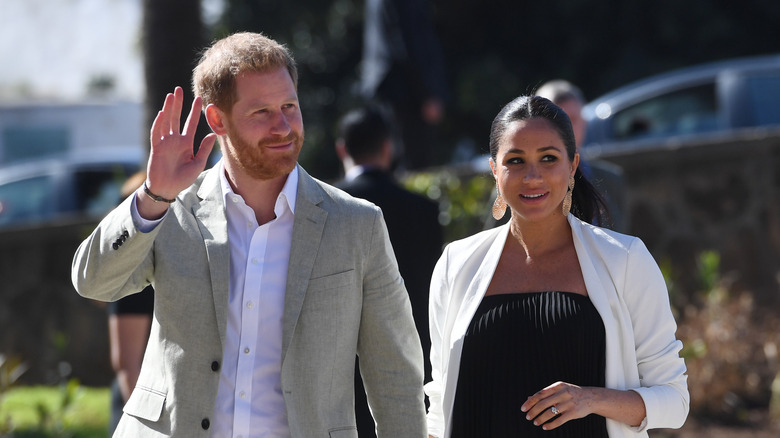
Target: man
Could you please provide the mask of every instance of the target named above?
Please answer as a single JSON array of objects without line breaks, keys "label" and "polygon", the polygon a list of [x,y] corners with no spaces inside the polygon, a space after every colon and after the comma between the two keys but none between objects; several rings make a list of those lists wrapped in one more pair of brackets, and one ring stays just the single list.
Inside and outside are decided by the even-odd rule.
[{"label": "man", "polygon": [[[408,300],[379,208],[312,179],[296,162],[303,143],[303,124],[297,94],[297,70],[288,49],[259,34],[239,33],[214,43],[204,54],[194,72],[193,85],[196,97],[182,132],[179,127],[183,96],[181,87],[168,96],[151,129],[151,151],[144,186],[108,215],[77,250],[71,274],[78,293],[93,299],[114,300],[139,290],[151,282],[155,289],[154,321],[138,384],[129,399],[115,436],[357,437],[353,407],[354,357],[358,354],[379,437],[425,437],[422,355]],[[193,139],[201,106],[213,133],[205,137],[193,155]],[[201,174],[217,136],[225,153],[222,162]]]},{"label": "man", "polygon": [[399,132],[395,134],[398,148],[398,167],[408,170],[416,170],[436,164],[433,147],[436,135],[436,127],[444,117],[445,102],[448,98],[443,52],[435,31],[428,0],[366,0],[360,92],[367,99],[384,106],[392,113],[393,125]]},{"label": "man", "polygon": [[625,216],[625,189],[622,169],[618,165],[601,160],[585,160],[580,150],[584,141],[587,128],[587,122],[582,116],[582,109],[585,104],[585,99],[580,89],[566,80],[556,79],[547,82],[538,88],[535,94],[549,100],[566,112],[570,119],[574,133],[577,150],[580,154],[580,162],[579,166],[585,177],[595,185],[606,201],[609,211],[611,223],[599,224],[621,232],[628,232],[628,220]]},{"label": "man", "polygon": [[[430,347],[430,335],[428,329],[428,295],[431,275],[436,262],[441,254],[443,242],[442,230],[438,220],[439,211],[438,205],[424,197],[405,190],[394,181],[390,173],[394,150],[389,123],[377,108],[367,107],[350,111],[341,119],[336,147],[336,151],[345,168],[345,179],[336,185],[352,195],[373,202],[382,209],[387,225],[391,241],[411,302],[413,314],[425,355],[425,382],[430,380],[430,362],[428,358]],[[361,438],[375,436],[373,420],[366,404],[360,377],[356,373],[356,410],[358,431]]]}]

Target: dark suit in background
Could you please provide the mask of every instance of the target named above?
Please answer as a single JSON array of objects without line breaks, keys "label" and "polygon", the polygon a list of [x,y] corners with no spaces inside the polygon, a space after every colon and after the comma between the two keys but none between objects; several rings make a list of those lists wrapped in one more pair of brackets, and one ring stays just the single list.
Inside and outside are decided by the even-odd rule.
[{"label": "dark suit in background", "polygon": [[399,131],[395,134],[396,154],[400,167],[411,170],[436,164],[434,155],[435,126],[443,116],[443,106],[447,99],[447,85],[443,53],[433,26],[429,2],[425,0],[365,0],[364,34],[360,90],[363,97],[370,101],[380,104],[392,113],[393,127]]},{"label": "dark suit in background", "polygon": [[[431,368],[429,359],[430,339],[428,328],[428,300],[431,275],[436,262],[441,253],[443,242],[442,229],[438,221],[439,209],[437,204],[422,196],[411,192],[400,186],[388,171],[392,158],[393,145],[390,139],[390,128],[380,111],[374,108],[363,108],[351,112],[342,118],[337,146],[337,151],[347,170],[347,177],[335,185],[351,195],[372,202],[382,209],[393,249],[410,298],[413,316],[420,338],[424,354],[425,382],[431,381]],[[359,374],[356,369],[356,413],[358,432],[361,438],[376,436],[374,423],[369,411]]]}]

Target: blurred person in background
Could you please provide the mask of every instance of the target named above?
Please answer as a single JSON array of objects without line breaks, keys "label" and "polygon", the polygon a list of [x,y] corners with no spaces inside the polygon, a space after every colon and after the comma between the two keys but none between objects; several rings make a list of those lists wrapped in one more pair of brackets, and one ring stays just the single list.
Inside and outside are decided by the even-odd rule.
[{"label": "blurred person in background", "polygon": [[[148,340],[152,321],[154,302],[153,290],[152,286],[148,286],[139,293],[134,294],[113,302],[108,303],[108,321],[111,365],[117,376],[111,388],[111,410],[109,424],[109,434],[113,435],[122,413],[122,408],[129,398],[136,384],[140,371],[144,353]],[[122,187],[120,193],[122,200],[129,196],[141,186],[147,177],[145,171],[140,171],[129,177]]]},{"label": "blurred person in background", "polygon": [[[629,224],[626,214],[626,204],[625,183],[622,169],[617,165],[601,160],[585,160],[581,153],[579,166],[585,177],[594,184],[607,203],[609,213],[602,218],[595,223],[621,232],[627,232]],[[582,116],[582,109],[586,102],[580,89],[569,81],[557,79],[546,82],[538,88],[534,94],[546,98],[564,110],[570,118],[578,152],[582,152],[582,146],[585,140],[587,127],[587,122]]]},{"label": "blurred person in background", "polygon": [[435,164],[436,126],[443,120],[448,95],[443,53],[431,18],[431,6],[427,0],[365,0],[364,35],[360,82],[361,94],[370,101],[382,105],[391,115],[396,149],[394,166],[401,170],[417,170]]},{"label": "blurred person in background", "polygon": [[[438,221],[439,209],[437,204],[422,196],[402,188],[394,179],[391,172],[394,150],[390,124],[380,109],[372,106],[366,106],[352,110],[341,118],[336,146],[336,152],[344,167],[345,178],[335,185],[351,195],[372,202],[381,208],[387,225],[390,239],[410,299],[414,319],[425,355],[425,381],[430,381],[430,363],[427,357],[430,346],[428,327],[428,296],[431,274],[442,249],[443,243],[442,228]],[[359,437],[375,437],[375,425],[367,405],[361,378],[356,371],[356,412]]]},{"label": "blurred person in background", "polygon": [[492,213],[497,220],[511,209],[510,222],[447,245],[435,268],[430,289],[430,315],[432,380],[425,388],[431,404],[428,414],[428,435],[439,438],[530,437],[646,437],[648,428],[680,428],[688,417],[689,401],[686,371],[665,281],[655,260],[640,239],[589,224],[605,206],[599,194],[582,174],[570,119],[561,108],[540,96],[521,96],[506,105],[493,120],[490,136],[490,166],[499,192]]}]

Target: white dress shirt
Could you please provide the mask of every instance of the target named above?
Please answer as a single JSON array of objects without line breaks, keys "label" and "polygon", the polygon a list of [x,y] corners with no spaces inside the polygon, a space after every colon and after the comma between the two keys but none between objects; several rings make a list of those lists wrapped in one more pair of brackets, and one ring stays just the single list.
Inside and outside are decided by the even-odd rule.
[{"label": "white dress shirt", "polygon": [[[285,438],[290,437],[285,404],[281,389],[282,318],[293,226],[298,176],[297,166],[290,174],[274,206],[275,219],[263,225],[258,225],[254,212],[230,186],[224,172],[224,165],[220,162],[221,185],[225,202],[230,250],[229,299],[225,348],[211,431],[211,437],[246,438],[250,437]],[[141,218],[133,202],[133,218],[140,231],[148,231],[161,221],[147,221]]]},{"label": "white dress shirt", "polygon": [[212,437],[290,437],[281,383],[282,317],[291,241],[298,175],[297,167],[289,176],[274,206],[275,219],[263,225],[258,225],[254,212],[244,201],[242,197],[234,193],[224,173],[220,173],[225,201],[230,247],[230,280],[226,341],[212,431]]}]

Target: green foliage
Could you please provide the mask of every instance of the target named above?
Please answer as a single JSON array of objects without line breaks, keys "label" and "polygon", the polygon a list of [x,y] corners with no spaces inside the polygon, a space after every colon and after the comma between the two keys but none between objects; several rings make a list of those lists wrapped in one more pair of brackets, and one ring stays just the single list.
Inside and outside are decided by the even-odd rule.
[{"label": "green foliage", "polygon": [[109,388],[86,388],[81,386],[77,380],[71,380],[62,385],[51,387],[20,387],[10,390],[0,405],[0,436],[19,437],[40,437],[105,438],[109,416],[110,394]]},{"label": "green foliage", "polygon": [[[16,383],[21,376],[25,373],[28,368],[27,364],[19,356],[12,356],[8,357],[0,353],[0,408],[7,394]],[[4,436],[11,430],[12,422],[9,415],[3,415],[0,409],[0,436]]]},{"label": "green foliage", "polygon": [[720,267],[720,254],[715,251],[705,251],[699,254],[697,261],[698,276],[702,291],[705,296],[710,297],[716,296],[724,291],[720,284],[721,280]]},{"label": "green foliage", "polygon": [[0,397],[8,391],[28,369],[27,363],[17,356],[7,356],[3,354],[0,354]]},{"label": "green foliage", "polygon": [[486,175],[469,172],[460,173],[447,168],[441,168],[430,172],[422,172],[408,175],[404,180],[404,185],[410,190],[420,193],[437,202],[440,207],[440,222],[444,228],[444,236],[445,242],[450,242],[473,234],[483,229],[490,214],[490,197],[494,188],[494,180]]}]

